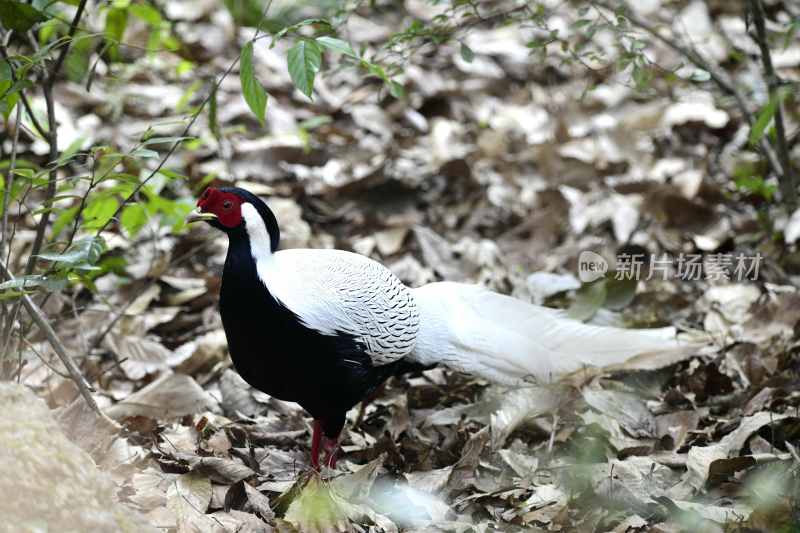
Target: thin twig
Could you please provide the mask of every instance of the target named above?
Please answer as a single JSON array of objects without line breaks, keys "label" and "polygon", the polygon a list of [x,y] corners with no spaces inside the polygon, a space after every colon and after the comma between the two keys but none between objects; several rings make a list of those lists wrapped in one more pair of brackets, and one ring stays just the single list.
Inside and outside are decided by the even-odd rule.
[{"label": "thin twig", "polygon": [[[9,169],[4,185],[2,222],[0,222],[0,258],[6,255],[5,249],[11,250],[11,244],[6,235],[8,224],[8,217],[11,193],[14,182],[14,174],[18,149],[19,133],[21,121],[21,106],[18,105],[16,112],[15,129],[12,142],[12,148],[10,156]],[[0,350],[0,360],[4,359],[11,342],[11,329],[18,313],[18,306],[13,306],[9,313],[8,307],[4,304],[2,310],[0,324],[0,328],[3,328],[4,333],[0,339],[2,342],[2,350]]]},{"label": "thin twig", "polygon": [[50,71],[49,75],[46,82],[46,86],[52,88],[62,65],[70,48],[79,23],[88,0],[81,0],[78,6],[75,14],[71,22],[67,37],[66,44],[61,48],[58,56]]},{"label": "thin twig", "polygon": [[43,364],[55,374],[60,377],[64,379],[72,379],[68,374],[64,374],[61,370],[57,369],[53,364],[48,361],[44,354],[38,351],[32,343],[23,336],[19,337],[25,345],[32,351],[36,354]]},{"label": "thin twig", "polygon": [[58,139],[54,103],[52,92],[52,86],[44,85],[43,90],[47,108],[48,130],[49,158],[50,164],[55,166],[48,172],[48,180],[44,203],[42,204],[44,208],[37,226],[34,241],[25,270],[25,275],[30,275],[33,271],[35,267],[38,255],[44,243],[45,233],[49,224],[52,202],[57,190],[57,170],[55,163],[58,157]]},{"label": "thin twig", "polygon": [[48,124],[49,164],[54,166],[49,172],[45,199],[43,203],[44,210],[37,226],[34,241],[25,270],[25,275],[31,275],[36,265],[37,257],[44,243],[45,234],[49,223],[52,206],[52,200],[56,195],[57,168],[55,164],[58,158],[58,138],[53,91],[55,81],[66,56],[70,48],[81,17],[86,6],[87,0],[81,0],[71,23],[66,40],[42,87],[42,91],[46,103]]},{"label": "thin twig", "polygon": [[[187,137],[192,126],[194,125],[203,109],[210,99],[213,92],[212,90],[192,115],[189,122],[179,136],[178,140],[174,141],[165,155],[145,179],[139,182],[133,190],[130,195],[124,198],[110,218],[97,230],[96,236],[100,236],[107,228],[110,223],[116,219],[131,200],[133,200],[149,181],[158,174],[178,147]],[[238,57],[228,68],[215,85],[217,89],[222,82],[238,63]]]},{"label": "thin twig", "polygon": [[[134,302],[139,295],[148,290],[160,280],[157,278],[152,278],[149,282],[131,297],[116,314],[107,326],[98,334],[94,338],[90,344],[87,353],[91,353],[100,346],[105,337],[109,334]],[[169,267],[174,267],[178,265],[183,261],[195,255],[197,251],[203,248],[208,242],[204,242],[191,248],[185,253],[169,261]]]},{"label": "thin twig", "polygon": [[[105,415],[101,412],[92,395],[94,389],[86,380],[49,323],[43,312],[31,298],[28,294],[22,294],[21,299],[23,305],[34,322],[45,335],[49,343],[60,359],[78,388],[88,405],[100,416],[105,418]],[[4,263],[0,261],[0,274],[9,281],[13,281],[15,278]]]},{"label": "thin twig", "polygon": [[[18,93],[20,99],[35,130],[42,138],[47,139],[47,133],[42,126],[34,114],[28,98],[23,90],[19,90]],[[17,83],[18,81],[14,65],[11,61],[7,51],[7,40],[10,36],[12,32],[8,31],[2,40],[2,44],[0,44],[0,56],[6,63],[9,67],[12,82]]]},{"label": "thin twig", "polygon": [[[166,154],[161,159],[158,164],[145,179],[139,182],[133,190],[120,204],[112,215],[96,232],[97,237],[106,230],[109,224],[117,218],[130,201],[134,199],[142,189],[151,179],[157,175],[172,155],[189,134],[191,129],[208,103],[227,77],[239,63],[239,55],[234,60],[216,82],[199,106],[192,115],[190,120],[179,137],[170,147]],[[266,4],[260,21],[256,27],[256,31],[251,41],[254,42],[258,39],[262,24],[272,4],[273,0],[269,0]]]},{"label": "thin twig", "polygon": [[[633,10],[623,1],[620,6],[612,6],[603,1],[593,0],[593,4],[614,13],[618,12],[621,6],[625,11],[625,18],[634,26],[638,27],[678,53],[699,68],[707,72],[711,80],[724,92],[732,95],[740,112],[751,128],[757,119],[749,108],[745,97],[730,78],[718,67],[705,60],[699,52],[680,43],[676,40],[661,34],[655,27],[636,16]],[[784,175],[784,169],[768,140],[764,137],[758,142],[771,168],[779,176]]]},{"label": "thin twig", "polygon": [[[530,11],[530,6],[526,2],[515,7],[481,16],[474,11],[475,18],[466,23],[462,21],[458,24],[443,27],[436,29],[447,39],[453,39],[458,34],[480,25],[489,25],[499,21],[507,21],[514,15],[523,11]],[[431,39],[423,37],[420,41],[402,50],[393,50],[389,48],[373,57],[372,62],[379,63],[386,62],[388,71],[392,70],[401,63],[406,62],[413,56],[428,46],[437,47],[438,43]],[[397,63],[388,63],[389,57],[399,57]],[[456,8],[451,8],[451,17],[455,17]]]},{"label": "thin twig", "polygon": [[10,245],[6,237],[8,222],[8,216],[11,192],[14,182],[14,175],[18,150],[19,132],[21,121],[21,107],[17,106],[14,132],[12,139],[12,146],[10,156],[9,166],[4,186],[2,221],[0,223],[0,257],[4,256],[6,247]]},{"label": "thin twig", "polygon": [[797,205],[797,179],[794,173],[789,152],[783,114],[783,105],[778,95],[781,85],[781,81],[775,71],[772,61],[766,29],[765,20],[766,16],[762,0],[749,0],[752,15],[756,30],[755,40],[760,48],[762,62],[770,96],[777,99],[774,117],[774,121],[776,137],[775,142],[777,150],[783,169],[783,173],[779,178],[784,199],[791,208]]}]

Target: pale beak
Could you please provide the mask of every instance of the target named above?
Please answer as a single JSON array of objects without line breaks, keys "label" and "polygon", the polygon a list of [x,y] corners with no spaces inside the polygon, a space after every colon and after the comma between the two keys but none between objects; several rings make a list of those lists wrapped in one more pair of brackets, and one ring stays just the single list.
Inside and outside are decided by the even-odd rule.
[{"label": "pale beak", "polygon": [[198,207],[187,215],[185,222],[188,224],[196,222],[205,221],[209,221],[217,219],[216,215],[208,212],[204,212]]}]

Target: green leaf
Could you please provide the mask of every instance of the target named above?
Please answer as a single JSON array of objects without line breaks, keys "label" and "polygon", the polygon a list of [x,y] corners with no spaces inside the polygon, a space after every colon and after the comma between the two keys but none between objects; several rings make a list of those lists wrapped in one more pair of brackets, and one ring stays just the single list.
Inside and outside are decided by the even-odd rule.
[{"label": "green leaf", "polygon": [[147,211],[143,205],[137,203],[126,206],[122,212],[120,220],[123,229],[128,233],[131,238],[135,237],[147,221]]},{"label": "green leaf", "polygon": [[274,47],[275,44],[287,34],[297,32],[300,28],[311,25],[315,25],[319,26],[323,29],[332,30],[332,26],[328,20],[320,18],[309,18],[283,28],[275,33],[274,33],[270,47]]},{"label": "green leaf", "polygon": [[188,87],[179,100],[176,104],[175,109],[175,113],[183,113],[186,109],[192,97],[201,86],[202,86],[203,82],[199,79],[197,79]]},{"label": "green leaf", "polygon": [[264,125],[267,100],[268,95],[254,73],[253,62],[253,41],[247,43],[241,51],[240,62],[240,78],[243,95],[246,102],[259,121],[262,126]]},{"label": "green leaf", "polygon": [[310,99],[312,98],[313,86],[316,74],[319,70],[321,63],[321,51],[316,42],[308,40],[302,40],[289,49],[287,56],[288,70],[293,82],[298,89]]},{"label": "green leaf", "polygon": [[162,19],[161,15],[158,10],[147,4],[137,4],[129,5],[128,9],[131,14],[148,24],[149,26],[157,28],[161,25]]},{"label": "green leaf", "polygon": [[[22,78],[17,80],[16,82],[11,85],[4,85],[5,88],[0,93],[3,97],[20,92],[33,86],[33,84],[30,80]],[[23,73],[23,69],[17,69],[17,75],[18,77],[25,74],[27,71]],[[11,80],[7,80],[2,83],[6,83]]]},{"label": "green leaf", "polygon": [[463,42],[460,45],[460,54],[463,60],[467,62],[467,63],[471,63],[474,59],[474,53],[472,49]]},{"label": "green leaf", "polygon": [[185,141],[196,138],[192,136],[153,136],[146,139],[142,141],[142,146],[155,145],[169,145],[173,144],[177,142],[181,142]]},{"label": "green leaf", "polygon": [[638,90],[644,90],[648,88],[652,79],[652,73],[650,69],[645,66],[634,64],[632,75],[633,79],[636,84]]},{"label": "green leaf", "polygon": [[328,49],[356,59],[361,59],[352,48],[350,44],[343,40],[327,36],[316,38],[316,42],[321,46]]},{"label": "green leaf", "polygon": [[771,95],[770,99],[759,114],[756,121],[753,125],[749,137],[749,143],[754,146],[760,141],[773,118],[779,106],[789,93],[788,88],[781,88]]},{"label": "green leaf", "polygon": [[34,169],[30,168],[16,168],[13,172],[14,175],[26,180],[33,180],[36,176]]},{"label": "green leaf", "polygon": [[12,81],[13,77],[12,74],[13,72],[10,63],[6,60],[0,60],[0,81]]},{"label": "green leaf", "polygon": [[736,188],[743,193],[756,195],[761,197],[768,201],[771,201],[777,191],[777,186],[774,185],[767,182],[760,176],[740,176],[735,179]]},{"label": "green leaf", "polygon": [[209,129],[215,137],[218,141],[221,137],[221,132],[218,119],[217,87],[214,85],[209,98],[208,123]]},{"label": "green leaf", "polygon": [[796,17],[789,26],[784,38],[783,46],[784,50],[788,48],[798,30],[800,30],[800,17]]},{"label": "green leaf", "polygon": [[110,219],[116,211],[119,206],[119,202],[114,197],[100,197],[90,202],[84,211],[83,216],[85,229],[97,229],[103,227]]},{"label": "green leaf", "polygon": [[389,79],[384,69],[380,65],[372,63],[366,63],[366,67],[369,73],[387,82]]},{"label": "green leaf", "polygon": [[11,0],[2,0],[0,3],[0,21],[5,28],[21,33],[27,32],[34,25],[38,22],[42,22],[48,18],[44,13],[33,7],[23,2]]},{"label": "green leaf", "polygon": [[41,259],[58,263],[63,266],[91,265],[97,262],[105,247],[104,242],[100,237],[88,237],[75,241],[65,252],[56,254],[44,253],[37,256]]},{"label": "green leaf", "polygon": [[49,291],[55,291],[63,289],[67,284],[67,280],[60,277],[44,276],[38,275],[31,275],[18,277],[13,280],[0,284],[0,291],[41,287]]},{"label": "green leaf", "polygon": [[160,157],[158,152],[146,148],[140,147],[133,151],[130,155],[135,158],[152,159],[157,159]]},{"label": "green leaf", "polygon": [[[191,72],[195,68],[195,64],[193,62],[183,59],[177,64],[175,71],[178,76]],[[152,47],[153,49],[157,49],[158,47],[157,45]]]},{"label": "green leaf", "polygon": [[109,43],[108,52],[112,60],[117,61],[120,59],[119,48],[119,43],[122,42],[127,25],[128,17],[128,9],[112,8],[106,13],[105,28],[105,36]]},{"label": "green leaf", "polygon": [[40,25],[39,29],[38,38],[40,44],[44,44],[50,41],[56,30],[61,22],[57,19],[53,18],[48,20],[44,23]]},{"label": "green leaf", "polygon": [[7,122],[16,105],[19,99],[19,95],[17,92],[13,93],[7,91],[12,85],[12,81],[0,81],[0,94],[5,94],[0,100],[0,113]]},{"label": "green leaf", "polygon": [[19,83],[15,84],[13,80],[11,65],[5,60],[0,61],[0,113],[7,122],[19,98],[19,92],[22,88]]},{"label": "green leaf", "polygon": [[177,231],[181,228],[185,226],[185,221],[186,217],[195,207],[194,201],[177,201],[173,203],[172,208],[162,219],[162,224],[170,225],[173,231]]},{"label": "green leaf", "polygon": [[65,63],[65,70],[68,77],[71,81],[78,83],[82,82],[89,70],[90,66],[90,60],[94,46],[94,36],[79,31],[73,39],[71,47],[67,55]]},{"label": "green leaf", "polygon": [[171,180],[179,180],[188,181],[189,178],[187,176],[166,168],[159,169],[159,174],[160,174]]},{"label": "green leaf", "polygon": [[601,279],[591,283],[583,284],[581,288],[576,291],[574,300],[567,311],[568,316],[574,319],[582,321],[590,319],[602,306],[606,299],[607,294],[605,280]]},{"label": "green leaf", "polygon": [[620,310],[626,307],[632,302],[636,295],[636,289],[638,281],[632,277],[622,277],[618,280],[616,276],[610,276],[605,279],[606,293],[606,297],[603,306],[612,310]]},{"label": "green leaf", "polygon": [[56,163],[59,166],[61,166],[68,162],[80,149],[83,145],[86,140],[86,137],[79,136],[63,151],[61,155],[58,159]]},{"label": "green leaf", "polygon": [[313,130],[321,126],[329,124],[333,122],[333,118],[328,115],[319,115],[307,119],[298,124],[299,128],[309,131]]},{"label": "green leaf", "polygon": [[387,83],[388,85],[390,94],[395,98],[400,99],[405,95],[405,90],[402,84],[398,82],[390,79]]},{"label": "green leaf", "polygon": [[9,290],[0,293],[0,301],[4,301],[13,299],[21,297],[24,293],[23,291]]},{"label": "green leaf", "polygon": [[73,223],[79,210],[79,205],[61,210],[53,222],[52,231],[53,238],[56,238],[69,224]]}]

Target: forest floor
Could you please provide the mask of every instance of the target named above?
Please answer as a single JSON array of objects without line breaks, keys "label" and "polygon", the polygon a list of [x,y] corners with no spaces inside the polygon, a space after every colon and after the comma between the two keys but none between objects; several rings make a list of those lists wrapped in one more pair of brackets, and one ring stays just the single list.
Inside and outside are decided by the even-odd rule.
[{"label": "forest floor", "polygon": [[[93,290],[72,288],[49,298],[44,309],[94,387],[99,406],[123,427],[94,458],[120,485],[119,497],[159,527],[190,531],[307,531],[337,526],[366,531],[798,531],[800,527],[800,293],[799,214],[784,211],[772,198],[774,183],[739,177],[758,160],[747,148],[749,127],[735,107],[701,83],[659,80],[647,91],[636,90],[627,71],[587,69],[552,53],[541,59],[527,47],[530,28],[477,26],[459,36],[472,53],[466,56],[459,42],[415,48],[398,79],[406,90],[400,100],[355,68],[322,69],[313,102],[294,89],[286,67],[286,44],[258,40],[254,49],[258,75],[270,95],[265,124],[261,126],[246,106],[236,74],[222,81],[215,100],[220,132],[201,119],[190,132],[199,139],[176,152],[167,163],[186,180],[154,179],[152,192],[177,206],[174,214],[149,217],[136,232],[109,232],[105,260],[111,271],[95,280]],[[310,420],[301,409],[248,388],[232,368],[216,304],[227,238],[201,224],[186,229],[178,220],[208,183],[240,185],[267,199],[280,221],[284,247],[336,247],[372,256],[413,287],[439,279],[475,282],[533,303],[567,308],[574,318],[598,324],[641,327],[668,326],[708,338],[708,345],[678,361],[657,361],[636,371],[580,373],[565,382],[510,390],[440,368],[392,379],[357,424],[354,410],[343,433],[340,466],[299,493],[295,483],[309,472]],[[176,57],[123,48],[127,65],[86,87],[67,80],[56,85],[61,142],[125,147],[154,123],[164,136],[181,133],[183,107],[200,99],[195,82],[223,73],[254,30],[238,27],[216,1],[167,3],[164,14],[177,26],[194,68],[183,73]],[[56,409],[81,400],[72,381],[63,377],[45,339],[34,336],[19,354],[25,362],[19,378]],[[697,46],[750,47],[740,15],[692,1],[677,11],[676,26],[702,35]],[[407,1],[404,9],[350,14],[339,35],[361,49],[379,49],[409,15],[430,21],[435,9],[423,1]],[[787,79],[800,77],[800,43],[788,44],[778,67]],[[729,75],[765,94],[753,63],[726,64]],[[608,262],[609,273],[592,283],[583,282],[578,269],[598,259]],[[20,217],[15,246],[22,250],[33,238],[29,217]],[[21,155],[36,161],[47,151],[23,137]],[[664,46],[651,47],[660,65],[680,60]],[[146,41],[145,28],[131,22],[126,39]]]}]

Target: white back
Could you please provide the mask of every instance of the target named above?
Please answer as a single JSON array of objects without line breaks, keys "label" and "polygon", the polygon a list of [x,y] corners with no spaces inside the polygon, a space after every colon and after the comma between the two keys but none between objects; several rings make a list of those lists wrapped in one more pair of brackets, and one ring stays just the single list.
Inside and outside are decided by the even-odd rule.
[{"label": "white back", "polygon": [[382,365],[402,358],[413,350],[419,328],[419,316],[413,295],[391,271],[369,258],[346,251],[321,249],[294,249],[271,252],[269,235],[261,217],[252,205],[245,203],[241,208],[259,277],[273,296],[296,315],[308,327],[326,335],[345,333],[353,336],[362,343],[373,364]]}]

